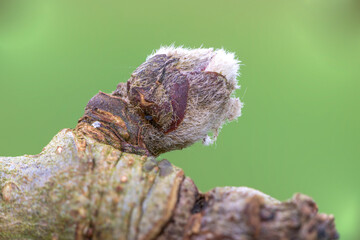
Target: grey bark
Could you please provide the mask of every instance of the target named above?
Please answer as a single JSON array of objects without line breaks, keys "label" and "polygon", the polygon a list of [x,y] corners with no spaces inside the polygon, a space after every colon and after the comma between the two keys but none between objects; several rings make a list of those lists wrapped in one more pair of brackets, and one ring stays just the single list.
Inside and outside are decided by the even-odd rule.
[{"label": "grey bark", "polygon": [[172,165],[167,160],[158,161],[151,157],[122,152],[109,145],[103,144],[85,136],[74,130],[66,129],[58,133],[39,155],[16,157],[0,157],[0,239],[105,239],[148,240],[152,239],[165,240],[201,240],[210,239],[243,240],[262,239],[266,240],[285,239],[294,240],[299,239],[337,239],[338,235],[335,228],[334,217],[318,213],[316,203],[307,196],[297,194],[289,201],[281,202],[256,190],[244,187],[230,187],[216,188],[206,193],[200,193],[191,179],[185,176],[182,170]]}]

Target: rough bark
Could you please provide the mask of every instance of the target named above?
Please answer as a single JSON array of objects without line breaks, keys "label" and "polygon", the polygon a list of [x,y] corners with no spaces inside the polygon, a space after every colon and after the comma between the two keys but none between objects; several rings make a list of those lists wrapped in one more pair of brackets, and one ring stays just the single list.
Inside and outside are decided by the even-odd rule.
[{"label": "rough bark", "polygon": [[232,187],[216,188],[204,194],[199,192],[191,179],[185,177],[183,171],[165,160],[157,161],[152,157],[121,152],[112,146],[98,142],[74,130],[66,129],[58,133],[39,155],[16,157],[0,157],[0,187],[1,191],[0,210],[0,239],[143,239],[175,240],[236,239],[242,240],[259,239],[269,240],[282,239],[337,239],[338,235],[335,229],[333,217],[317,213],[316,204],[307,196],[297,194],[288,202],[280,202],[256,190],[244,187]]}]

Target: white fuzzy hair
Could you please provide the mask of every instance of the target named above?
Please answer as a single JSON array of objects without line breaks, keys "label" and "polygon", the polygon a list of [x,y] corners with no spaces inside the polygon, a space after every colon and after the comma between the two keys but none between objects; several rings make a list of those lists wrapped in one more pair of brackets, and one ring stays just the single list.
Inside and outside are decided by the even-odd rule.
[{"label": "white fuzzy hair", "polygon": [[168,56],[172,56],[180,58],[180,62],[185,62],[208,61],[208,65],[204,71],[211,72],[216,72],[226,77],[226,78],[233,86],[235,90],[240,88],[237,81],[237,77],[239,76],[240,65],[241,61],[236,58],[234,53],[225,51],[224,49],[202,48],[191,49],[189,48],[185,48],[181,46],[177,47],[171,45],[169,46],[163,46],[159,49],[155,51],[147,57],[147,60],[152,57],[159,54],[164,54]]},{"label": "white fuzzy hair", "polygon": [[[212,98],[210,93],[213,88],[212,84],[208,82],[194,81],[190,83],[192,89],[202,89],[205,91],[209,91],[209,95],[204,95],[208,100],[207,108],[199,108],[197,96],[192,96],[190,91],[187,109],[187,115],[178,129],[164,136],[153,137],[162,143],[160,145],[170,149],[176,149],[178,145],[182,147],[189,145],[201,139],[204,145],[212,145],[216,140],[222,125],[226,122],[232,121],[241,116],[241,109],[243,105],[239,98],[233,96],[236,89],[240,88],[237,81],[237,76],[239,76],[240,62],[236,58],[234,53],[228,52],[223,49],[203,48],[192,49],[172,46],[164,46],[157,50],[147,57],[148,60],[156,55],[164,54],[169,57],[178,58],[180,71],[192,71],[213,72],[218,73],[225,77],[230,89],[219,89],[214,96],[218,93],[226,97],[226,91],[230,91],[230,96],[220,101]],[[208,135],[209,131],[213,132],[211,137]],[[191,85],[194,83],[199,85]]]}]

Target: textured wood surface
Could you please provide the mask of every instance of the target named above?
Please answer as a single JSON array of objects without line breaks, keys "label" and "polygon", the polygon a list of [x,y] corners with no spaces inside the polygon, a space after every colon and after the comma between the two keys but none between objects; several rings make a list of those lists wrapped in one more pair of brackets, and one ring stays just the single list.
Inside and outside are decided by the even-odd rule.
[{"label": "textured wood surface", "polygon": [[109,145],[100,143],[73,130],[65,129],[58,133],[39,155],[16,157],[0,157],[0,187],[1,191],[0,210],[0,239],[114,239],[143,240],[158,239],[163,240],[191,239],[195,240],[216,239],[238,239],[242,240],[259,239],[292,239],[338,239],[333,217],[317,213],[316,204],[308,197],[298,194],[286,202],[280,202],[256,190],[244,187],[230,187],[216,188],[204,194],[199,192],[191,179],[185,177],[182,170],[170,164],[167,160],[157,161],[156,158],[122,152]]}]

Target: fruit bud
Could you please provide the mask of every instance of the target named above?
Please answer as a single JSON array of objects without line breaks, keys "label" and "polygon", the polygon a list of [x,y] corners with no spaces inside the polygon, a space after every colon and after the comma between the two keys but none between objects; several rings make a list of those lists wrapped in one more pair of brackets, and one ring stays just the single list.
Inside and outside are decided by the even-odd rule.
[{"label": "fruit bud", "polygon": [[[221,49],[188,49],[180,47],[176,48],[171,46],[161,48],[154,53],[134,71],[127,83],[120,83],[115,91],[110,95],[95,96],[88,104],[86,111],[100,109],[119,116],[126,124],[122,134],[117,134],[119,128],[111,130],[121,138],[121,146],[130,145],[134,148],[145,148],[150,154],[155,156],[168,151],[184,148],[200,140],[207,145],[214,142],[222,125],[227,121],[231,121],[240,116],[242,104],[238,98],[233,97],[235,91],[238,87],[236,77],[238,76],[239,64],[233,53],[229,53]],[[87,122],[94,126],[94,118]],[[130,138],[124,139],[124,130]]]}]

